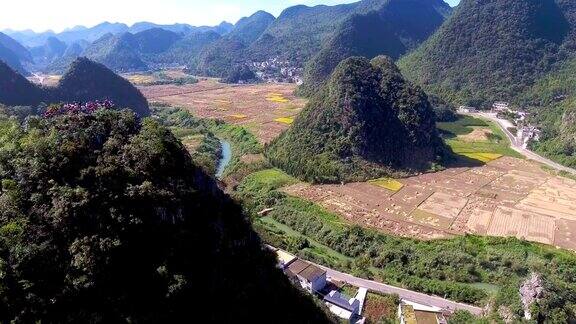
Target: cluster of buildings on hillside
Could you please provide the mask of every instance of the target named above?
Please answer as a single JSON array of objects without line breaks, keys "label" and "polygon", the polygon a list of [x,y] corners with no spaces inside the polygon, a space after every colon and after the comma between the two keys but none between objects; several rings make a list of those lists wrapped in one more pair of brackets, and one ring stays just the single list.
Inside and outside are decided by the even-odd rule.
[{"label": "cluster of buildings on hillside", "polygon": [[[326,276],[327,272],[319,266],[303,260],[282,250],[268,246],[276,255],[278,262],[278,267],[283,270],[290,280],[296,285],[321,299],[332,313],[338,317],[351,323],[364,323],[365,319],[362,315],[365,302],[368,292],[366,288],[359,287],[355,296],[351,298],[347,296],[339,291],[339,283]],[[398,318],[401,324],[448,324],[442,309],[418,304],[405,300],[401,300],[398,309]]]},{"label": "cluster of buildings on hillside", "polygon": [[302,76],[303,74],[303,68],[295,66],[294,64],[287,60],[283,60],[278,57],[275,57],[262,62],[252,62],[252,67],[259,79],[269,83],[295,83],[299,85],[303,82]]},{"label": "cluster of buildings on hillside", "polygon": [[[527,148],[529,143],[532,141],[539,141],[541,134],[541,130],[530,123],[528,118],[530,114],[528,112],[521,110],[516,110],[511,108],[509,103],[505,102],[495,102],[491,108],[490,113],[500,119],[510,123],[510,127],[507,127],[509,131],[513,134],[515,133],[517,141],[522,147]],[[460,106],[457,112],[464,113],[477,113],[481,111],[473,107],[464,106]]]},{"label": "cluster of buildings on hillside", "polygon": [[529,113],[525,111],[511,109],[509,104],[505,102],[497,102],[493,104],[492,113],[495,113],[498,118],[504,119],[509,121],[516,127],[516,137],[519,143],[526,149],[531,141],[536,141],[540,140],[541,130],[528,121]]}]

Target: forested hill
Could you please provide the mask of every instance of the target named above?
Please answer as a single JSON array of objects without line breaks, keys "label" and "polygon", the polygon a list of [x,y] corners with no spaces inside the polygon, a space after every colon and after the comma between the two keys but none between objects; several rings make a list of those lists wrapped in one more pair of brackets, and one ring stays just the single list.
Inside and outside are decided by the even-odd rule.
[{"label": "forested hill", "polygon": [[256,40],[274,21],[275,17],[269,13],[264,11],[259,11],[249,17],[245,17],[239,20],[231,31],[228,35],[233,37],[237,37],[247,44],[249,44]]},{"label": "forested hill", "polygon": [[292,127],[285,132],[268,147],[266,153],[272,164],[304,180],[312,182],[334,182],[366,180],[386,176],[409,173],[415,170],[428,170],[443,152],[443,146],[436,129],[433,111],[426,94],[406,81],[390,58],[378,57],[370,61],[365,58],[354,57],[347,59],[340,63],[331,76],[330,80],[310,102],[297,118]]},{"label": "forested hill", "polygon": [[1,128],[10,130],[2,138],[0,166],[2,172],[0,216],[0,322],[42,323],[181,323],[193,321],[215,323],[243,322],[327,323],[328,319],[309,297],[296,289],[276,266],[275,256],[266,251],[242,214],[241,208],[219,190],[214,180],[193,163],[188,152],[170,131],[151,119],[140,120],[130,111],[114,111],[102,109],[91,114],[66,113],[52,117],[32,118],[23,127],[14,119],[0,118]]},{"label": "forested hill", "polygon": [[574,54],[576,49],[576,2],[569,0],[462,0],[452,17],[419,49],[400,61],[400,66],[407,77],[423,86],[428,92],[439,95],[455,103],[484,106],[498,100],[512,101],[517,95],[524,92],[538,80]]},{"label": "forested hill", "polygon": [[140,116],[149,116],[150,112],[147,100],[129,81],[117,75],[103,65],[96,63],[85,58],[80,58],[73,62],[67,72],[64,74],[57,87],[53,89],[48,88],[55,96],[59,101],[74,102],[83,102],[106,99],[111,99],[119,108],[130,108]]},{"label": "forested hill", "polygon": [[370,58],[380,55],[385,55],[397,59],[423,42],[439,28],[452,11],[451,7],[442,0],[389,0],[382,3],[377,1],[363,1],[358,12],[368,12],[355,14],[339,25],[336,31],[323,46],[320,52],[307,64],[304,83],[300,90],[302,94],[314,94],[320,87],[340,61],[352,56],[362,56]]},{"label": "forested hill", "polygon": [[188,67],[197,74],[215,77],[229,77],[230,71],[235,69],[257,59],[247,51],[248,47],[261,36],[264,31],[274,22],[275,17],[268,13],[263,11],[259,11],[249,17],[242,18],[228,34],[210,43],[207,43],[198,53],[197,57],[192,57],[187,63]]},{"label": "forested hill", "polygon": [[266,30],[258,40],[251,45],[250,52],[251,57],[255,60],[265,61],[270,58],[277,57],[289,60],[297,64],[302,65],[310,59],[320,48],[322,43],[334,32],[334,28],[348,16],[358,7],[357,3],[332,6],[326,6],[322,5],[311,7],[300,5],[285,9],[279,16]]},{"label": "forested hill", "polygon": [[[11,105],[35,105],[41,102],[45,95],[44,91],[30,82],[22,75],[15,71],[6,63],[0,60],[0,104]],[[0,48],[0,54],[2,49]]]},{"label": "forested hill", "polygon": [[0,60],[8,65],[13,69],[17,71],[22,74],[28,74],[30,73],[23,68],[23,63],[32,63],[32,57],[30,52],[15,40],[5,34],[0,33]]},{"label": "forested hill", "polygon": [[119,35],[107,34],[90,45],[82,54],[93,60],[106,65],[109,68],[113,70],[122,72],[147,70],[148,66],[142,59],[139,52],[139,48],[138,39],[132,34],[128,33],[124,33]]},{"label": "forested hill", "polygon": [[142,94],[130,82],[115,74],[103,65],[96,63],[85,58],[80,58],[73,62],[56,87],[49,87],[43,88],[35,85],[0,61],[0,104],[15,106],[36,106],[42,103],[47,104],[65,102],[79,102],[84,103],[90,101],[110,99],[120,108],[131,108],[140,116],[146,116],[150,114],[148,103]]}]

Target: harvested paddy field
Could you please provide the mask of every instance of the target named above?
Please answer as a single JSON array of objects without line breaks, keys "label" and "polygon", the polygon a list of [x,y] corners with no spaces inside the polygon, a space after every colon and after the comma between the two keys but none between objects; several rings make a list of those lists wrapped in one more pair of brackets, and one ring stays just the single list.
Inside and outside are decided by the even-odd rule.
[{"label": "harvested paddy field", "polygon": [[295,117],[305,105],[306,101],[293,95],[296,85],[292,84],[268,84],[238,85],[224,84],[212,79],[205,79],[195,84],[183,85],[165,85],[138,87],[150,102],[158,102],[187,109],[192,112],[194,116],[201,118],[220,119],[232,124],[242,125],[255,134],[261,143],[268,143],[289,127]]},{"label": "harvested paddy field", "polygon": [[480,166],[452,168],[440,172],[426,174],[399,180],[402,186],[396,191],[379,186],[378,182],[352,183],[344,185],[314,185],[299,183],[281,189],[286,193],[313,201],[334,212],[338,213],[349,222],[401,236],[428,239],[449,237],[468,233],[482,235],[512,237],[576,250],[576,181],[552,175],[544,171],[538,163],[511,157],[502,157]]}]

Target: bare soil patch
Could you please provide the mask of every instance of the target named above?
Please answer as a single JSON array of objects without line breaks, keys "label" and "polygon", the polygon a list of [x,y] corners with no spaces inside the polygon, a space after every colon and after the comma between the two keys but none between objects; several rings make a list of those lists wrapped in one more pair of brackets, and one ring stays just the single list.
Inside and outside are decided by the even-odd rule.
[{"label": "bare soil patch", "polygon": [[483,127],[475,127],[471,133],[463,135],[459,135],[457,136],[458,140],[460,140],[466,142],[480,142],[489,141],[489,136],[493,134],[493,132],[489,129],[491,128]]},{"label": "bare soil patch", "polygon": [[467,234],[514,237],[576,250],[576,181],[550,175],[534,162],[508,157],[502,157],[483,166],[468,168],[455,168],[435,173],[421,175],[399,180],[404,185],[399,191],[395,192],[367,183],[352,183],[344,185],[323,185],[297,184],[283,190],[287,193],[317,202],[328,209],[341,215],[346,221],[400,236],[428,239]]}]

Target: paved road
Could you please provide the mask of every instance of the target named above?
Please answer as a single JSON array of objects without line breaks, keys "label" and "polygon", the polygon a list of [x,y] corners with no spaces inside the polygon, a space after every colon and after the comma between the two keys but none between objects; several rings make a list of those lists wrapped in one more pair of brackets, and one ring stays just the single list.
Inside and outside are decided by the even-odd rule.
[{"label": "paved road", "polygon": [[479,116],[490,120],[498,124],[507,136],[512,144],[511,148],[530,159],[546,165],[556,170],[570,173],[576,176],[576,170],[562,165],[551,160],[541,156],[529,150],[522,147],[522,143],[519,143],[518,139],[506,128],[501,119],[498,118],[492,114],[484,113],[470,113],[469,115],[475,116]]},{"label": "paved road", "polygon": [[364,287],[370,290],[388,294],[397,294],[402,298],[423,305],[436,307],[448,310],[467,310],[473,314],[480,315],[484,314],[482,308],[466,304],[456,302],[439,297],[425,294],[373,281],[352,276],[352,275],[344,273],[319,265],[318,266],[326,271],[327,271],[327,276],[337,280],[345,282],[358,287]]}]

